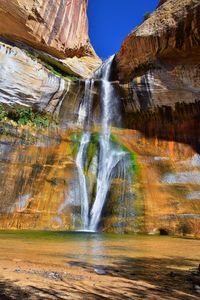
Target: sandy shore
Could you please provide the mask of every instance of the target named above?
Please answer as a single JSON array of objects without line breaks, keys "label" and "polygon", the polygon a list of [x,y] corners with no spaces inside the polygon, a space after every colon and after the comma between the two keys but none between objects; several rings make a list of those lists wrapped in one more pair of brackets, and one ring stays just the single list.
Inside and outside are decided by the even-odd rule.
[{"label": "sandy shore", "polygon": [[[101,241],[96,248],[96,256],[91,257],[88,249],[92,250],[93,256],[92,241],[88,241],[87,247],[83,251],[84,245],[84,240],[63,240],[27,239],[0,235],[0,299],[86,299],[178,299],[182,300],[187,299],[199,299],[198,286],[200,283],[200,275],[197,270],[200,252],[200,241],[196,240],[166,239],[148,239],[145,241],[136,239],[135,244],[135,253],[128,249],[135,240],[117,239]],[[150,247],[145,256],[141,245]],[[171,256],[167,256],[168,251],[175,251]],[[153,246],[156,254],[152,257]],[[127,251],[123,251],[126,243]],[[101,260],[98,254],[102,252]],[[104,250],[98,248],[100,244]],[[93,258],[99,258],[93,262]]]}]

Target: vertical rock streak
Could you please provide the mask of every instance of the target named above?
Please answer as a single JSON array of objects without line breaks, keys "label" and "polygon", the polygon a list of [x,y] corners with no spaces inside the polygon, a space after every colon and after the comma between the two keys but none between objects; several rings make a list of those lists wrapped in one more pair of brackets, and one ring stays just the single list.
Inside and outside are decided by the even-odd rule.
[{"label": "vertical rock streak", "polygon": [[8,37],[13,41],[20,41],[59,58],[63,58],[76,56],[81,57],[89,53],[93,56],[94,53],[89,41],[88,32],[88,23],[86,11],[87,7],[87,0],[35,0],[27,1],[23,0],[19,1],[8,1],[2,0],[0,3],[0,36]]}]

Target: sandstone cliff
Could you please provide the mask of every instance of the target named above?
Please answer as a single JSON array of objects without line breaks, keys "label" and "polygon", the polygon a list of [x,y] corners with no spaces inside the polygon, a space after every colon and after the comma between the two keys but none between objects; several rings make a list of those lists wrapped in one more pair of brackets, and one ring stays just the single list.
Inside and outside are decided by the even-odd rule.
[{"label": "sandstone cliff", "polygon": [[88,22],[86,13],[87,7],[87,0],[31,0],[27,1],[23,0],[13,0],[9,1],[5,0],[0,0],[0,35],[8,38],[11,40],[19,40],[36,48],[51,54],[59,58],[78,56],[79,57],[87,55],[91,55],[93,51],[88,38]]},{"label": "sandstone cliff", "polygon": [[39,57],[46,62],[61,69],[66,73],[72,74],[79,77],[85,78],[90,77],[92,73],[101,63],[90,43],[88,35],[88,22],[86,13],[88,2],[87,0],[47,0],[49,1],[39,0],[21,1],[13,0],[10,1],[0,0],[0,40],[7,44],[16,46],[22,50],[24,49],[33,55]]},{"label": "sandstone cliff", "polygon": [[86,78],[90,77],[94,70],[99,67],[101,61],[95,53],[90,43],[88,35],[88,22],[86,13],[88,0],[32,0],[28,1],[20,0],[12,0],[10,1],[0,0],[0,7],[0,102],[8,104],[19,104],[32,106],[53,112],[58,103],[66,92],[69,84],[68,80],[73,79]]},{"label": "sandstone cliff", "polygon": [[[39,110],[47,109],[47,107],[52,105],[56,107],[68,84],[63,78],[55,75],[50,71],[35,60],[30,57],[24,52],[17,47],[13,47],[0,43],[0,102],[11,105],[19,104],[38,108]],[[53,107],[49,111],[54,111]]]},{"label": "sandstone cliff", "polygon": [[199,63],[200,55],[200,2],[197,0],[168,0],[161,5],[148,19],[132,32],[128,36],[123,43],[121,48],[116,57],[119,79],[123,81],[129,81],[138,75],[142,75],[151,68],[157,67],[157,64],[163,63],[172,64],[192,64],[194,65]]},{"label": "sandstone cliff", "polygon": [[[116,69],[121,83],[115,82],[116,93],[122,101],[122,116],[124,129],[112,128],[112,142],[128,151],[132,158],[133,180],[128,187],[123,180],[115,177],[109,192],[109,199],[104,210],[101,227],[106,231],[157,232],[161,230],[173,233],[187,231],[199,235],[200,213],[200,128],[199,124],[200,106],[199,30],[199,0],[169,0],[160,2],[159,8],[141,26],[128,36],[116,58]],[[1,167],[0,196],[0,228],[71,229],[77,228],[74,223],[78,222],[81,210],[76,162],[77,152],[80,145],[80,138],[84,123],[85,110],[81,108],[85,100],[84,94],[87,89],[87,81],[79,80],[74,81],[69,77],[74,74],[79,77],[88,77],[99,61],[91,54],[79,52],[75,46],[72,52],[68,51],[70,47],[59,48],[59,38],[47,47],[46,42],[35,37],[32,30],[25,25],[17,11],[22,2],[26,11],[31,7],[34,1],[9,1],[9,7],[13,7],[18,21],[31,38],[31,41],[20,36],[15,40],[14,34],[3,34],[5,39],[0,45],[0,101],[7,105],[20,104],[33,107],[39,110],[59,114],[59,126],[36,131],[27,126],[19,126],[16,120],[4,118],[0,125],[0,163]],[[88,176],[92,176],[92,169],[96,165],[97,133],[102,107],[99,97],[102,88],[101,81],[94,81],[93,101],[90,114],[91,122],[94,126],[93,139],[88,151]],[[38,18],[43,15],[38,6],[32,13]],[[127,196],[120,203],[122,187]],[[60,60],[58,57],[64,57],[73,53],[77,56]],[[45,4],[62,3],[58,1],[45,1]],[[69,5],[86,1],[68,1]]]},{"label": "sandstone cliff", "polygon": [[[122,88],[124,92],[124,100],[125,110],[130,117],[127,117],[134,127],[134,120],[132,113],[140,112],[144,114],[158,113],[158,108],[162,111],[166,110],[178,113],[181,104],[187,110],[193,104],[200,102],[200,70],[199,66],[200,56],[200,2],[195,0],[168,0],[166,1],[161,1],[159,6],[155,12],[150,15],[149,19],[145,21],[126,38],[119,52],[116,56],[116,68],[119,79],[123,82],[128,82]],[[169,118],[168,114],[163,112],[162,116],[163,120]],[[141,128],[148,127],[143,122],[139,122]],[[192,111],[193,118],[196,118]],[[190,110],[186,114],[190,115]],[[147,119],[150,120],[150,114]]]},{"label": "sandstone cliff", "polygon": [[[199,181],[199,163],[200,145],[199,141],[200,91],[200,70],[199,66],[200,58],[200,0],[165,0],[160,2],[156,11],[136,29],[128,35],[115,59],[116,66],[114,74],[121,82],[121,95],[124,107],[124,113],[127,127],[134,130],[135,138],[129,137],[126,142],[137,152],[139,161],[141,156],[141,176],[140,183],[144,194],[145,220],[148,230],[160,227],[167,228],[172,231],[184,226],[196,235],[199,227],[200,211],[199,193],[200,188]],[[133,147],[134,139],[137,143]],[[152,157],[153,152],[156,156]]]},{"label": "sandstone cliff", "polygon": [[60,61],[55,61],[55,63],[60,63],[59,68],[29,54],[30,53],[17,47],[0,42],[0,103],[3,103],[11,105],[21,104],[50,112],[55,112],[56,108],[61,103],[64,96],[67,93],[70,86],[74,80],[78,80],[80,79],[73,76],[85,77],[90,77],[94,69],[97,68],[100,62],[92,57],[75,58],[67,58],[67,64],[62,65]]}]

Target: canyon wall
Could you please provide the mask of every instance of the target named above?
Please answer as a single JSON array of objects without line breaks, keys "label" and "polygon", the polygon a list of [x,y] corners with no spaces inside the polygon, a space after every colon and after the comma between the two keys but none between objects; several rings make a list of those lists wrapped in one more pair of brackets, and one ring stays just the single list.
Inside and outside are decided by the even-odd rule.
[{"label": "canyon wall", "polygon": [[88,35],[88,22],[86,12],[88,4],[86,0],[60,0],[38,1],[34,0],[30,1],[8,1],[0,0],[0,103],[16,105],[27,105],[40,110],[45,110],[53,113],[58,103],[63,97],[72,81],[81,78],[86,78],[90,77],[94,70],[101,64],[101,60],[96,55],[90,43]]},{"label": "canyon wall", "polygon": [[[200,109],[198,104],[176,104],[173,110],[165,105],[153,110],[147,109],[134,109],[141,100],[134,87],[128,89],[123,85],[119,88],[117,84],[113,84],[124,102],[123,113],[123,128],[112,128],[112,139],[115,144],[131,155],[132,159],[131,175],[133,179],[128,183],[118,176],[113,179],[103,212],[100,226],[101,230],[112,232],[142,232],[155,233],[164,232],[172,234],[181,233],[199,234],[200,210],[200,182],[199,123],[198,116]],[[0,162],[2,179],[1,183],[0,224],[1,228],[72,230],[80,227],[80,190],[76,160],[84,125],[84,112],[80,108],[84,101],[85,81],[72,82],[59,107],[59,125],[52,129],[51,125],[47,130],[36,130],[26,126],[8,125],[1,125],[0,150]],[[95,188],[95,177],[96,155],[98,147],[98,123],[101,112],[101,103],[99,103],[99,95],[101,91],[101,84],[97,79],[93,91],[94,95],[91,118],[94,127],[92,140],[86,157],[87,175],[92,183],[90,187],[91,194]],[[148,90],[145,85],[143,92]],[[129,97],[134,90],[134,96]]]},{"label": "canyon wall", "polygon": [[64,205],[70,181],[73,176],[74,168],[74,164],[70,156],[72,156],[69,144],[69,139],[70,133],[62,137],[56,132],[52,135],[50,133],[32,132],[28,129],[17,129],[16,127],[0,124],[1,135],[0,140],[0,168],[1,172],[0,191],[0,228],[19,229],[70,229],[73,225],[71,221],[69,207]]},{"label": "canyon wall", "polygon": [[200,70],[199,66],[200,56],[200,2],[188,0],[168,0],[161,1],[156,11],[151,14],[141,25],[128,35],[116,57],[114,78],[121,81],[121,95],[124,106],[124,112],[127,128],[135,129],[131,139],[126,141],[138,155],[138,159],[141,163],[141,181],[144,198],[146,228],[153,233],[158,228],[162,228],[168,231],[176,229],[199,234],[200,222],[200,205],[199,158],[200,150],[199,137],[200,113],[199,109],[200,101]]},{"label": "canyon wall", "polygon": [[59,58],[73,57],[76,56],[81,57],[86,55],[90,55],[93,51],[88,36],[88,22],[86,13],[88,1],[86,0],[31,0],[27,1],[23,0],[18,1],[14,0],[9,1],[1,0],[0,3],[0,36],[6,37],[10,40],[14,40],[21,41],[25,43]]},{"label": "canyon wall", "polygon": [[[88,35],[88,22],[86,12],[88,0],[52,0],[8,1],[0,0],[0,150],[0,170],[1,174],[0,189],[0,228],[61,229],[73,229],[73,224],[68,205],[65,205],[68,188],[76,170],[70,139],[71,133],[69,118],[75,123],[77,116],[77,112],[83,95],[84,85],[80,78],[88,78],[101,63],[90,43]],[[52,116],[63,111],[63,103],[66,110],[60,127]],[[52,191],[56,187],[55,196]],[[62,134],[62,129],[66,131]],[[64,219],[60,219],[61,214]],[[50,128],[46,128],[49,124]]]},{"label": "canyon wall", "polygon": [[64,78],[57,76],[34,59],[29,56],[22,50],[17,47],[10,46],[0,42],[0,102],[9,105],[24,105],[36,108],[40,110],[46,110],[53,112],[65,91],[70,84],[70,81],[63,80]]},{"label": "canyon wall", "polygon": [[145,71],[159,67],[159,64],[180,65],[182,64],[187,65],[198,65],[200,57],[200,26],[199,21],[200,9],[200,5],[199,1],[191,0],[168,0],[163,4],[154,12],[150,15],[148,19],[127,36],[123,43],[119,52],[116,56],[117,69],[119,80],[127,82],[139,75],[143,75]]},{"label": "canyon wall", "polygon": [[[11,125],[0,124],[0,168],[1,172],[0,191],[0,228],[8,229],[67,230],[76,230],[82,228],[81,219],[81,199],[76,160],[82,130],[77,128],[60,130],[60,128],[52,131],[31,130],[27,127],[19,128],[10,124]],[[138,199],[136,208],[135,197],[137,190],[137,182],[133,183],[132,187],[127,189],[125,195],[120,193],[125,190],[123,181],[115,178],[112,183],[109,193],[109,201],[107,201],[102,218],[100,228],[105,231],[112,232],[136,231],[143,230],[142,201]],[[91,191],[95,186],[94,161],[93,153],[96,146],[96,134],[94,134],[93,142],[90,146],[90,152],[86,158],[86,162],[88,166],[88,174],[93,184]]]},{"label": "canyon wall", "polygon": [[[124,179],[116,176],[113,180],[103,212],[100,226],[103,231],[121,232],[176,233],[199,235],[200,221],[200,144],[199,136],[200,98],[200,70],[199,66],[200,52],[200,3],[196,0],[163,0],[155,12],[126,38],[116,58],[113,67],[113,84],[116,94],[121,100],[122,128],[112,128],[112,143],[128,152],[132,160],[132,181],[126,186]],[[59,118],[58,124],[52,124],[46,129],[36,128],[30,124],[19,126],[16,121],[4,119],[0,124],[0,167],[1,171],[0,194],[0,228],[72,230],[80,226],[80,195],[76,158],[84,125],[85,111],[80,109],[83,105],[87,83],[79,78],[88,78],[101,63],[88,43],[86,14],[85,13],[87,1],[23,1],[12,1],[6,6],[6,1],[0,1],[2,19],[9,23],[7,28],[2,27],[2,38],[0,46],[0,102],[9,106],[20,105],[31,107],[42,112],[55,113]],[[92,141],[87,159],[87,173],[93,183],[95,181],[94,168],[96,162],[94,153],[97,153],[98,128],[102,108],[99,98],[102,86],[100,81],[96,80],[92,91],[93,97],[90,120],[94,126]],[[67,16],[72,28],[71,35],[68,25],[64,34],[62,25]],[[42,40],[39,28],[43,28],[44,36]],[[78,38],[72,41],[69,37],[77,34]],[[90,189],[92,194],[96,187],[94,183]],[[47,4],[52,4],[50,10],[46,10]],[[61,9],[65,3],[68,11]],[[84,33],[80,38],[78,34],[79,30]],[[16,25],[16,33],[10,30]],[[122,187],[125,197],[121,197]],[[68,32],[68,39],[63,43]],[[0,119],[2,114],[0,106]]]}]

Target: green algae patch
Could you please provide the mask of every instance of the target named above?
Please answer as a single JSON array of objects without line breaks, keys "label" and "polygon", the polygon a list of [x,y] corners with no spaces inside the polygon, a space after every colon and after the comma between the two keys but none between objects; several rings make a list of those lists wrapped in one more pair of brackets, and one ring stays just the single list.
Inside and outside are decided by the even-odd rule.
[{"label": "green algae patch", "polygon": [[76,133],[74,133],[70,136],[70,140],[72,144],[72,154],[75,158],[77,155],[79,150],[81,138],[82,137],[82,133],[80,132]]},{"label": "green algae patch", "polygon": [[122,143],[120,141],[117,137],[116,135],[112,134],[111,135],[111,140],[117,144],[122,150],[128,153],[129,153],[131,164],[131,169],[137,177],[138,176],[140,175],[140,167],[138,162],[136,153],[132,151],[131,152],[129,148],[128,148]]},{"label": "green algae patch", "polygon": [[97,155],[98,151],[99,135],[99,134],[94,133],[96,134],[92,134],[90,142],[88,146],[87,155],[87,160],[85,168],[85,172],[89,172],[88,171],[90,167],[94,157]]},{"label": "green algae patch", "polygon": [[26,50],[26,55],[30,57],[30,58],[43,66],[52,73],[57,76],[66,80],[72,81],[76,81],[80,79],[76,76],[72,74],[66,73],[68,72],[64,70],[64,68],[60,62],[50,57],[50,56],[48,57],[39,53],[31,52],[30,52]]},{"label": "green algae patch", "polygon": [[4,106],[0,104],[0,121],[1,121],[5,120],[8,116],[8,112],[4,107]]},{"label": "green algae patch", "polygon": [[51,115],[52,114],[42,113],[38,112],[29,107],[15,106],[9,107],[5,105],[0,104],[0,122],[2,122],[18,126],[23,126],[27,125],[34,128],[48,128],[50,124],[58,124],[58,120],[55,119],[57,118]]},{"label": "green algae patch", "polygon": [[[112,134],[110,140],[119,147],[123,151],[129,154],[130,162],[130,171],[134,171],[135,176],[138,176],[140,173],[140,168],[138,162],[136,153],[131,151],[124,145],[120,142],[116,135]],[[92,133],[91,136],[87,151],[87,161],[85,167],[85,171],[88,171],[94,157],[98,154],[99,140],[99,133]],[[71,136],[71,140],[73,144],[73,147],[72,152],[75,157],[78,153],[82,135],[84,134],[79,132],[80,133],[75,133]]]},{"label": "green algae patch", "polygon": [[[87,158],[85,163],[85,167],[84,169],[86,173],[89,169],[93,160],[93,159],[97,154],[98,150],[99,138],[99,134],[97,133],[92,133],[91,136],[90,141],[88,145],[87,152]],[[72,152],[73,156],[77,156],[79,149],[83,133],[78,132],[80,133],[76,133],[72,134],[70,139],[73,145],[72,146]]]}]

